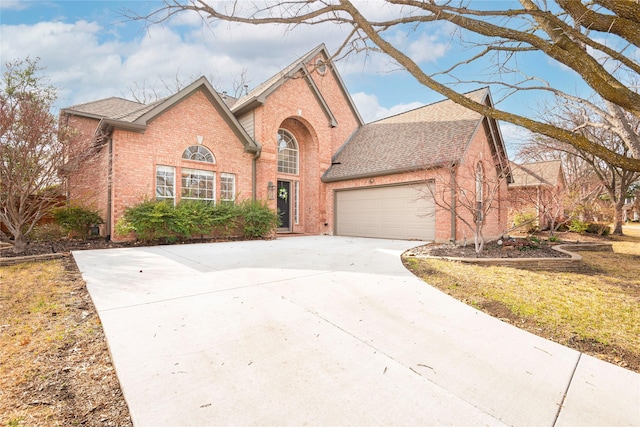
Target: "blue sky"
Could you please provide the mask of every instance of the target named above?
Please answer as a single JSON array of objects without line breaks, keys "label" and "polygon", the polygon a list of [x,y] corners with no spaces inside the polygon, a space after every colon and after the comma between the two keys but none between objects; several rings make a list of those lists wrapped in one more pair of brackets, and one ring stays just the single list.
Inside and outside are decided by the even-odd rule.
[{"label": "blue sky", "polygon": [[[185,15],[166,24],[145,28],[143,23],[126,19],[121,13],[127,8],[142,14],[162,6],[158,1],[78,1],[0,0],[0,58],[3,62],[27,57],[38,57],[51,84],[58,89],[58,108],[112,96],[130,98],[133,87],[153,89],[161,94],[177,79],[186,84],[202,75],[206,76],[218,90],[232,93],[234,80],[245,70],[250,89],[321,43],[325,43],[330,51],[334,51],[344,36],[343,30],[336,27],[305,26],[290,30],[280,27],[253,27],[220,23],[204,28],[197,17]],[[367,122],[443,99],[439,95],[422,86],[406,73],[399,71],[383,55],[358,55],[338,62],[337,67],[362,116]],[[388,35],[425,68],[442,68],[459,58],[460,49],[452,39],[449,28],[442,24],[429,32],[397,32]],[[571,72],[538,57],[526,65],[537,71],[544,67],[546,77],[568,87],[579,86]],[[540,102],[538,98],[528,95],[517,99],[508,99],[499,106],[521,112],[531,111]],[[502,131],[508,144],[522,138],[522,133],[514,126],[503,124]],[[389,12],[370,1],[362,4],[364,10],[374,18]],[[457,90],[474,90],[479,86],[465,85]],[[484,73],[480,66],[471,70],[479,74]]]}]

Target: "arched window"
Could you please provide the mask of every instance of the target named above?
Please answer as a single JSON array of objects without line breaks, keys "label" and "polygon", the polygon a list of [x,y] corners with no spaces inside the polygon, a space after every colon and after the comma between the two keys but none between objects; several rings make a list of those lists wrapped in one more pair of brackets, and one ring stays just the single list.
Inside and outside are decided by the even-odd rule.
[{"label": "arched window", "polygon": [[476,167],[475,178],[475,182],[476,190],[475,188],[476,202],[476,221],[481,223],[484,219],[483,211],[484,191],[484,172],[482,164],[478,162]]},{"label": "arched window", "polygon": [[209,163],[215,163],[215,159],[213,155],[210,150],[203,146],[199,145],[193,145],[184,150],[182,157],[182,159],[199,161]]},{"label": "arched window", "polygon": [[476,202],[482,202],[484,194],[483,195],[484,189],[484,173],[482,164],[478,162],[476,169],[475,179],[476,191],[475,190],[476,196]]},{"label": "arched window", "polygon": [[287,131],[283,129],[280,129],[277,134],[278,172],[290,174],[298,174],[299,152],[297,143],[294,137]]}]

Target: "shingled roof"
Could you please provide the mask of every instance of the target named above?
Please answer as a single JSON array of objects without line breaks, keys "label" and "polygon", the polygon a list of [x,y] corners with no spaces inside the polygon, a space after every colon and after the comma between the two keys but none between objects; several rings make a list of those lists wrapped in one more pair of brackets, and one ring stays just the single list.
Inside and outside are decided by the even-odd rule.
[{"label": "shingled roof", "polygon": [[[434,167],[458,162],[484,119],[482,115],[459,105],[448,99],[365,125],[358,129],[336,154],[332,160],[332,165],[323,176],[323,181],[327,182],[366,177],[370,177],[422,169],[426,167]],[[480,103],[491,103],[488,87],[466,94],[471,99]]]},{"label": "shingled roof", "polygon": [[145,104],[120,98],[114,97],[77,105],[63,109],[62,114],[76,115],[100,120],[96,134],[103,134],[108,133],[114,128],[119,128],[142,132],[150,121],[180,102],[196,91],[202,91],[214,107],[238,137],[245,147],[245,151],[254,152],[259,151],[261,147],[246,132],[232,113],[227,104],[235,98],[223,99],[213,88],[205,77],[201,77],[191,84],[172,95],[149,104]]},{"label": "shingled roof", "polygon": [[560,160],[536,162],[518,165],[518,164],[511,162],[511,166],[513,177],[513,182],[508,186],[513,187],[540,186],[549,186],[554,187],[560,184],[564,184],[564,177]]},{"label": "shingled roof", "polygon": [[116,119],[121,119],[122,117],[129,116],[140,110],[145,109],[148,105],[138,102],[115,97],[108,98],[80,104],[65,108],[64,111],[68,113],[99,119],[105,118]]}]

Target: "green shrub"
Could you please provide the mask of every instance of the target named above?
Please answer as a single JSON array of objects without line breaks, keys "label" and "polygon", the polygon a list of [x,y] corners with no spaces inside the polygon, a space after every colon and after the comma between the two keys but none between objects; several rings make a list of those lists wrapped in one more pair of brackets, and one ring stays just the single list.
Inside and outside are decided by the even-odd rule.
[{"label": "green shrub", "polygon": [[133,232],[139,240],[146,241],[162,240],[167,242],[171,242],[207,236],[228,237],[232,235],[248,238],[256,238],[267,237],[274,231],[278,224],[277,214],[269,208],[266,203],[247,201],[237,204],[224,202],[216,204],[209,202],[193,200],[184,200],[174,207],[169,201],[147,201],[127,209],[123,217],[116,223],[116,233],[125,236]]},{"label": "green shrub", "polygon": [[58,208],[53,211],[53,216],[57,224],[58,224],[67,232],[72,232],[82,239],[86,239],[90,232],[91,227],[104,222],[97,211],[80,206],[67,206],[69,207]]},{"label": "green shrub", "polygon": [[182,200],[175,208],[175,227],[174,231],[183,238],[189,238],[193,236],[200,235],[210,234],[213,228],[213,222],[215,206],[210,202],[195,200]]},{"label": "green shrub", "polygon": [[554,242],[555,242],[559,241],[559,237],[557,236],[552,236],[554,235],[550,236],[549,235],[548,241],[553,243]]},{"label": "green shrub", "polygon": [[278,226],[280,222],[278,214],[269,208],[266,202],[258,201],[245,201],[239,205],[241,210],[243,233],[244,237],[249,238],[259,238],[268,237]]},{"label": "green shrub", "polygon": [[584,233],[588,228],[588,223],[581,221],[577,219],[572,219],[568,226],[569,231],[579,233]]},{"label": "green shrub", "polygon": [[514,215],[514,226],[526,226],[526,233],[532,233],[538,230],[538,217],[536,213],[530,212],[519,212]]},{"label": "green shrub", "polygon": [[156,240],[170,242],[175,242],[179,234],[179,228],[177,210],[170,201],[145,201],[140,204],[126,209],[124,216],[125,220],[135,233],[138,239],[145,241],[151,241]]},{"label": "green shrub", "polygon": [[135,230],[132,224],[123,216],[123,217],[119,218],[115,225],[115,231],[117,235],[122,236],[127,236],[130,234],[135,232]]},{"label": "green shrub", "polygon": [[238,230],[242,215],[242,205],[237,205],[232,202],[222,202],[217,204],[216,204],[213,210],[213,234],[222,237],[228,237],[232,235],[241,236],[242,234],[241,230]]}]

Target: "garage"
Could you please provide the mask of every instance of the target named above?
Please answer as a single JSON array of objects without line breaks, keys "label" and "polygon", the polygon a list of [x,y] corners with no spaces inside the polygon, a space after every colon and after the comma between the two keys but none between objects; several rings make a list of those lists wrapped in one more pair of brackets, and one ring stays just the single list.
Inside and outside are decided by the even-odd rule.
[{"label": "garage", "polygon": [[435,205],[425,185],[398,185],[392,186],[354,189],[335,191],[335,235],[397,239],[415,239],[431,241],[435,239]]}]

